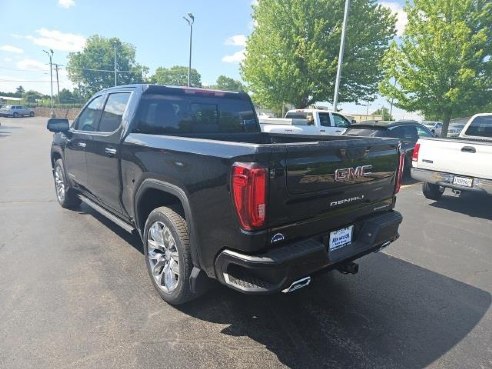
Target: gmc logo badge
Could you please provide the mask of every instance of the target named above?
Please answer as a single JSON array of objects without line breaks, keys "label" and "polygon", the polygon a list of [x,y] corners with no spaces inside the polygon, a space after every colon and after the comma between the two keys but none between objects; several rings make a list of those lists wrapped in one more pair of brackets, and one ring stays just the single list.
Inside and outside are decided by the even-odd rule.
[{"label": "gmc logo badge", "polygon": [[354,180],[361,177],[367,176],[371,174],[372,165],[366,165],[362,166],[358,166],[354,168],[343,168],[335,170],[334,176],[334,180],[338,182],[349,181]]}]

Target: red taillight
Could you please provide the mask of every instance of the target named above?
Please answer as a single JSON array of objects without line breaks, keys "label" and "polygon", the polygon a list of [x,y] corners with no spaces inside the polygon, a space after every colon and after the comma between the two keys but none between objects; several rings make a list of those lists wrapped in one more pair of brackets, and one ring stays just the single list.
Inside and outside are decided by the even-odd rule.
[{"label": "red taillight", "polygon": [[398,168],[397,170],[396,177],[395,194],[397,194],[400,190],[404,171],[405,161],[405,153],[402,151],[400,151],[399,162]]},{"label": "red taillight", "polygon": [[261,227],[265,224],[266,213],[267,169],[255,163],[234,163],[232,170],[232,194],[234,203],[241,227],[246,230],[250,230]]},{"label": "red taillight", "polygon": [[417,162],[418,160],[419,153],[420,147],[420,143],[416,143],[416,144],[413,151],[412,158],[412,162]]}]

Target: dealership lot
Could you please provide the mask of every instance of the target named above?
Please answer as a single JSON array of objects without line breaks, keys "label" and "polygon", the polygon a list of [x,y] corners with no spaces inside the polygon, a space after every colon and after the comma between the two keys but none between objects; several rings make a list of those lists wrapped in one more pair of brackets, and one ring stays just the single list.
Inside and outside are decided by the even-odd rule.
[{"label": "dealership lot", "polygon": [[310,287],[288,295],[248,297],[219,286],[197,301],[177,309],[163,302],[154,291],[145,269],[140,241],[85,206],[76,211],[64,210],[56,203],[49,160],[50,133],[45,130],[46,118],[0,119],[0,368],[151,368],[254,368],[339,368],[492,368],[492,317],[491,308],[492,276],[492,198],[467,195],[460,198],[448,195],[437,203],[424,199],[418,183],[409,182],[398,196],[397,208],[404,216],[400,239],[383,252],[370,255],[360,261],[360,273],[354,276],[345,276],[335,272],[320,276]]}]

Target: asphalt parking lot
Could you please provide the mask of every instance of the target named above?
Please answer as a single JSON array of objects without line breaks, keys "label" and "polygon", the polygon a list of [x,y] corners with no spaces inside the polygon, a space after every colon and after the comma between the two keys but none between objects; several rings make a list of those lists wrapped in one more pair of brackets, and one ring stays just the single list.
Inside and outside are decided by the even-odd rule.
[{"label": "asphalt parking lot", "polygon": [[359,274],[348,277],[335,272],[323,275],[309,287],[288,295],[261,297],[245,296],[220,286],[193,303],[177,308],[163,302],[154,291],[145,269],[140,241],[85,206],[76,211],[63,210],[55,200],[49,157],[51,134],[45,129],[46,118],[0,119],[0,368],[285,368],[492,368],[492,197],[447,195],[438,203],[424,199],[418,183],[407,183],[398,196],[397,208],[404,216],[400,239],[383,252],[372,254],[361,260]]}]

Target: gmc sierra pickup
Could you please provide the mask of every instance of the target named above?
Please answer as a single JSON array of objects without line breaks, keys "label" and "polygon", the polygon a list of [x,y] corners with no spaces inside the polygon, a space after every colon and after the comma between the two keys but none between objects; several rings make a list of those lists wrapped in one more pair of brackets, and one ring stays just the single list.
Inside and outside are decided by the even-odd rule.
[{"label": "gmc sierra pickup", "polygon": [[394,210],[395,195],[399,190],[404,161],[396,139],[331,136],[309,136],[262,133],[250,98],[247,94],[210,90],[149,85],[128,85],[103,90],[91,98],[71,125],[66,119],[49,119],[47,126],[54,134],[51,157],[57,200],[62,207],[73,208],[83,201],[128,231],[138,231],[143,243],[146,265],[153,284],[162,298],[173,305],[183,303],[201,294],[211,278],[243,293],[258,294],[292,291],[308,285],[314,272],[337,269],[345,273],[356,273],[357,265],[353,261],[368,253],[380,250],[398,238],[398,229],[403,217]]}]

